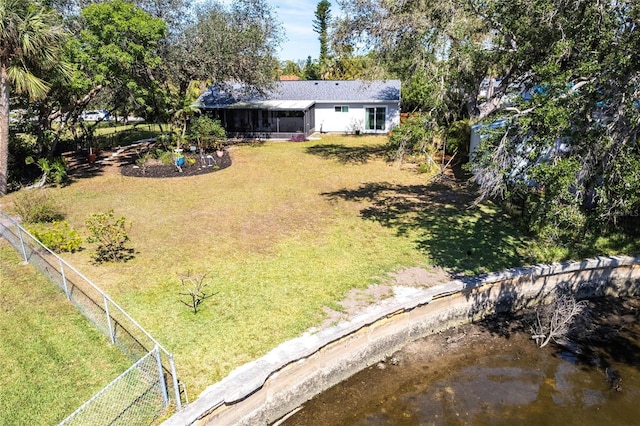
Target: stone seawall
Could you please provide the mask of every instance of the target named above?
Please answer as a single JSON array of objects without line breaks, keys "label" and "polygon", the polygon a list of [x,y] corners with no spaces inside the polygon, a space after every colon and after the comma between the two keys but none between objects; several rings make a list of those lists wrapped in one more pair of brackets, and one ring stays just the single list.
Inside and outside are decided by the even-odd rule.
[{"label": "stone seawall", "polygon": [[393,297],[373,306],[351,320],[313,334],[309,333],[282,344],[261,358],[238,368],[221,381],[209,387],[193,402],[165,422],[164,426],[201,425],[264,425],[276,422],[314,396],[335,385],[361,370],[389,356],[410,342],[445,329],[482,318],[491,313],[509,311],[546,302],[552,299],[559,287],[565,288],[580,298],[604,295],[636,295],[640,293],[640,256],[636,257],[603,257],[577,262],[517,268],[472,278],[457,280],[427,288],[405,288]]}]

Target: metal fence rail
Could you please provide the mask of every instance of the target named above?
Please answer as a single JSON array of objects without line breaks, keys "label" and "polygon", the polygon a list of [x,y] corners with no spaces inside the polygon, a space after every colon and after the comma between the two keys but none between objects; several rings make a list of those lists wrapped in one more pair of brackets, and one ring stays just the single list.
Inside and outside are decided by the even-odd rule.
[{"label": "metal fence rail", "polygon": [[[165,349],[142,327],[104,292],[81,273],[41,243],[11,217],[0,211],[0,236],[7,240],[22,256],[25,261],[32,264],[58,286],[75,306],[124,353],[137,363],[87,403],[92,407],[100,407],[104,404],[111,405],[114,412],[120,410],[117,405],[128,399],[121,396],[114,398],[108,388],[127,389],[128,395],[138,395],[111,421],[106,420],[108,416],[95,418],[89,424],[137,424],[126,421],[122,423],[118,419],[130,418],[128,412],[150,412],[155,417],[172,402],[178,411],[182,409],[180,385],[177,377],[173,355]],[[148,396],[156,394],[155,388],[162,390],[162,398]],[[83,405],[82,416],[88,415],[90,408]],[[152,370],[146,366],[152,359],[155,366]],[[67,424],[75,424],[68,418],[62,423]],[[151,380],[150,372],[153,372],[155,379]],[[79,410],[73,415],[81,415]],[[145,415],[135,414],[140,418]]]}]

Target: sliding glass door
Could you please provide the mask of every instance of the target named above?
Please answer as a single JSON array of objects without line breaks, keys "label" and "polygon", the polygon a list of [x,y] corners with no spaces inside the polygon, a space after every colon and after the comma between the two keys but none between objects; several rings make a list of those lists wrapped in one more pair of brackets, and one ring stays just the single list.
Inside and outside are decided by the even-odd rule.
[{"label": "sliding glass door", "polygon": [[365,131],[384,131],[386,122],[386,107],[367,107],[366,109]]}]

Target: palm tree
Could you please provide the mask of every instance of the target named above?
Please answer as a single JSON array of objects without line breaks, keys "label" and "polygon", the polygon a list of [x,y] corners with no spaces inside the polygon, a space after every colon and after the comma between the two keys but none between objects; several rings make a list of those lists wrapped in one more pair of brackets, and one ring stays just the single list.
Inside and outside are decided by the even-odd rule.
[{"label": "palm tree", "polygon": [[196,106],[196,102],[200,94],[200,81],[192,81],[187,88],[183,98],[181,100],[180,108],[175,111],[173,116],[175,124],[181,126],[181,130],[178,136],[177,147],[179,149],[184,138],[190,117],[201,112],[199,108]]},{"label": "palm tree", "polygon": [[58,18],[54,11],[45,7],[35,0],[0,0],[0,195],[6,194],[7,190],[10,93],[11,86],[16,93],[29,95],[30,100],[42,99],[48,91],[48,84],[35,74],[61,65],[58,54],[65,36],[65,30],[57,23]]}]

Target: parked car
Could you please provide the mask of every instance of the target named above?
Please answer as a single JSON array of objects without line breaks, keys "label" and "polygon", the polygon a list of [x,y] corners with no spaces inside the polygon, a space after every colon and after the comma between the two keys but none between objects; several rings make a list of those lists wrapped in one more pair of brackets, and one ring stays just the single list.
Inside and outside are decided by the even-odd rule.
[{"label": "parked car", "polygon": [[110,116],[108,110],[89,110],[87,111],[83,111],[79,118],[83,121],[110,121]]}]

